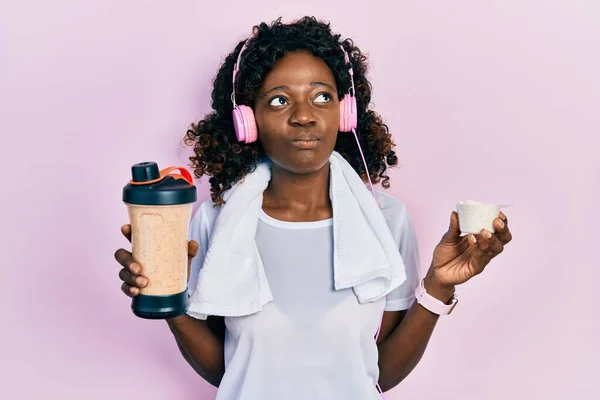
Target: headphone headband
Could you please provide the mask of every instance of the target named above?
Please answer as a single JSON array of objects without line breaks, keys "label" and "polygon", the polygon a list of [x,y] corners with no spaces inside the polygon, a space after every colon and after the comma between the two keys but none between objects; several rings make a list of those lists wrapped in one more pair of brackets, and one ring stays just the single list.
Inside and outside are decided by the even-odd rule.
[{"label": "headphone headband", "polygon": [[[237,75],[240,69],[241,58],[243,53],[247,49],[249,42],[252,39],[248,38],[244,43],[238,54],[236,62],[234,66],[232,77],[232,89],[233,87],[231,98],[234,108],[238,106],[235,100],[236,82]],[[344,57],[345,63],[349,65],[349,72],[350,76],[351,86],[349,92],[353,97],[355,93],[354,79],[353,74],[353,69],[347,51],[340,44],[340,49],[342,50]]]},{"label": "headphone headband", "polygon": [[251,39],[247,39],[244,44],[239,53],[235,64],[234,67],[232,78],[232,82],[233,90],[231,98],[232,101],[235,108],[237,105],[235,99],[236,78],[238,73],[242,54],[246,49],[250,40]]},{"label": "headphone headband", "polygon": [[348,63],[349,67],[349,71],[351,84],[351,91],[350,93],[353,97],[355,93],[353,70],[352,66],[350,62],[349,56],[345,49],[344,49],[342,45],[340,45],[340,47],[344,55],[344,59],[347,65]]}]

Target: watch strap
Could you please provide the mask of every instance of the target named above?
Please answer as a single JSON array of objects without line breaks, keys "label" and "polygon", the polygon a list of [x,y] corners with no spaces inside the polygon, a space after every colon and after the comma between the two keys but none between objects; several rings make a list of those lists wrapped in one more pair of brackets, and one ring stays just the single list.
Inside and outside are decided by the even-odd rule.
[{"label": "watch strap", "polygon": [[428,294],[424,286],[424,282],[422,279],[420,283],[415,290],[415,294],[417,302],[425,308],[431,312],[438,315],[449,315],[453,310],[458,303],[458,299],[455,293],[448,304],[444,303],[436,298]]}]

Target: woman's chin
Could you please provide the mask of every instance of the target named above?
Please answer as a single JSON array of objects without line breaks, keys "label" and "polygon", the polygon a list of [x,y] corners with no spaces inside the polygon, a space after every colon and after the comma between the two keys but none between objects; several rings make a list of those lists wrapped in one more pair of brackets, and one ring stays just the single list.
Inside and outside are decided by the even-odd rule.
[{"label": "woman's chin", "polygon": [[279,162],[275,158],[274,162],[279,168],[288,172],[289,173],[299,175],[305,175],[314,174],[322,170],[328,163],[330,155],[325,156],[321,154],[318,154],[312,151],[303,151],[296,154],[292,157],[286,156],[282,157],[286,162]]}]

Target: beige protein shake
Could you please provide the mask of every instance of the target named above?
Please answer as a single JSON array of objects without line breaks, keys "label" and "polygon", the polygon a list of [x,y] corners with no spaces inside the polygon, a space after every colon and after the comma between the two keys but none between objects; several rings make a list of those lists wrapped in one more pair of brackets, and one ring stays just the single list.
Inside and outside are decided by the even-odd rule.
[{"label": "beige protein shake", "polygon": [[[188,232],[193,205],[196,200],[196,191],[190,172],[181,167],[171,167],[159,171],[157,163],[146,162],[132,165],[132,180],[123,188],[123,201],[127,206],[131,228],[132,256],[142,267],[141,275],[148,277],[148,285],[140,291],[139,295],[133,297],[131,306],[134,314],[141,318],[154,319],[165,319],[184,314],[187,310],[187,300]],[[182,174],[172,174],[178,169]]]}]

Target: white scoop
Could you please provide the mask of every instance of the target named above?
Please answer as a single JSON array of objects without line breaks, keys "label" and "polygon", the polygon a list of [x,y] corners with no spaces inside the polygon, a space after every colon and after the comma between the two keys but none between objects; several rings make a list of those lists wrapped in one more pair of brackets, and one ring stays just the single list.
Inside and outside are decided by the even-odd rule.
[{"label": "white scoop", "polygon": [[512,206],[510,205],[486,204],[476,201],[468,200],[457,203],[457,209],[460,229],[463,234],[479,234],[483,228],[493,233],[495,232],[493,225],[494,219],[498,217],[501,208]]}]

